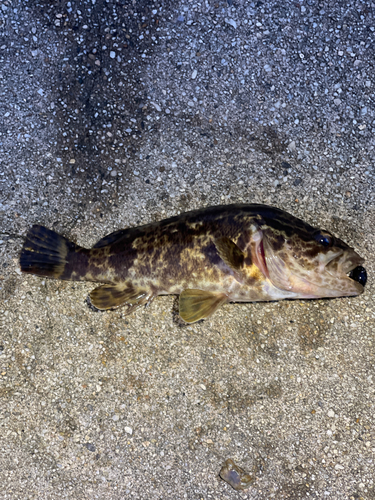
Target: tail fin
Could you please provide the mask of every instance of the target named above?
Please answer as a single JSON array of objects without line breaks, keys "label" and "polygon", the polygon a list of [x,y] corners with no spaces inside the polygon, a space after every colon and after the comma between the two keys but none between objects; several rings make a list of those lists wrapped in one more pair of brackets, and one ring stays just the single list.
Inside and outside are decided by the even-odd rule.
[{"label": "tail fin", "polygon": [[67,271],[72,260],[71,257],[80,247],[59,234],[40,225],[33,225],[28,232],[20,256],[20,266],[22,272],[47,277],[58,279],[72,279],[71,276],[67,276]]}]

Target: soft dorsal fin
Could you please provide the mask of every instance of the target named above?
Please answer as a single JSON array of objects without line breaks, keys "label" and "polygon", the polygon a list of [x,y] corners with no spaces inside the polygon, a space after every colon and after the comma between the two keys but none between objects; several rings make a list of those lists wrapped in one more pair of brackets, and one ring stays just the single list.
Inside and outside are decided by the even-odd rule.
[{"label": "soft dorsal fin", "polygon": [[124,235],[128,230],[129,229],[122,229],[124,230],[119,230],[112,233],[104,237],[97,242],[93,247],[94,248],[101,248],[108,245],[112,244],[116,241],[123,237]]},{"label": "soft dorsal fin", "polygon": [[193,323],[206,318],[213,314],[223,303],[227,301],[227,296],[222,293],[216,293],[194,289],[187,289],[182,292],[179,297],[179,314],[184,321],[188,323]]},{"label": "soft dorsal fin", "polygon": [[127,306],[126,314],[128,314],[145,303],[150,302],[153,298],[152,292],[132,286],[131,284],[118,284],[114,285],[103,285],[93,290],[89,295],[92,305],[98,309],[103,310],[113,309],[125,305]]}]

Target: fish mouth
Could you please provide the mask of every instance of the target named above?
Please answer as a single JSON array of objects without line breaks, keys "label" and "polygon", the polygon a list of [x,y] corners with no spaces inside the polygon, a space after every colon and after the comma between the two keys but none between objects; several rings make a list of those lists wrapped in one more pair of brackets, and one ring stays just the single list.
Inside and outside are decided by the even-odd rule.
[{"label": "fish mouth", "polygon": [[349,272],[349,278],[362,285],[364,288],[367,282],[367,273],[365,268],[361,266],[358,266]]},{"label": "fish mouth", "polygon": [[332,285],[334,290],[334,281],[344,284],[345,291],[340,287],[341,291],[340,295],[358,295],[363,293],[367,280],[367,273],[365,269],[362,265],[364,263],[364,259],[357,254],[353,249],[346,249],[340,251],[329,260],[324,267],[324,272],[333,279]]},{"label": "fish mouth", "polygon": [[364,263],[364,259],[361,257],[353,250],[349,253],[343,250],[339,254],[332,257],[327,263],[325,267],[325,270],[334,277],[334,276],[338,274],[362,285],[365,286],[367,279],[367,273],[365,269],[362,265]]}]

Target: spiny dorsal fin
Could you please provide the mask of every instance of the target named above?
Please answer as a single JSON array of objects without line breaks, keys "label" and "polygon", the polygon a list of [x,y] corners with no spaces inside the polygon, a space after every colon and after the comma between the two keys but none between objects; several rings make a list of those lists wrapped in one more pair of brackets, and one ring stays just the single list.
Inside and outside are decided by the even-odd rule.
[{"label": "spiny dorsal fin", "polygon": [[179,314],[184,321],[188,323],[193,323],[208,317],[214,313],[220,305],[227,301],[227,295],[220,293],[215,293],[204,291],[197,289],[187,289],[182,292],[179,297]]},{"label": "spiny dorsal fin", "polygon": [[153,294],[149,291],[127,284],[119,284],[115,285],[103,285],[93,290],[89,295],[92,305],[98,309],[103,310],[113,309],[126,304],[128,307],[126,314],[128,314],[137,308],[151,300]]}]

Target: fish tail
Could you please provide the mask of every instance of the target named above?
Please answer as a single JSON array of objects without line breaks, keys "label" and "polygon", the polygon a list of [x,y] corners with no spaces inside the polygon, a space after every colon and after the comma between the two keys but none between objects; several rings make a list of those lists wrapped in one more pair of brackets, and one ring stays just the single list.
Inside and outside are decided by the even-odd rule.
[{"label": "fish tail", "polygon": [[22,272],[50,278],[79,280],[83,278],[87,264],[87,250],[80,247],[66,238],[51,230],[39,225],[33,225],[28,232],[20,256],[20,267]]}]

